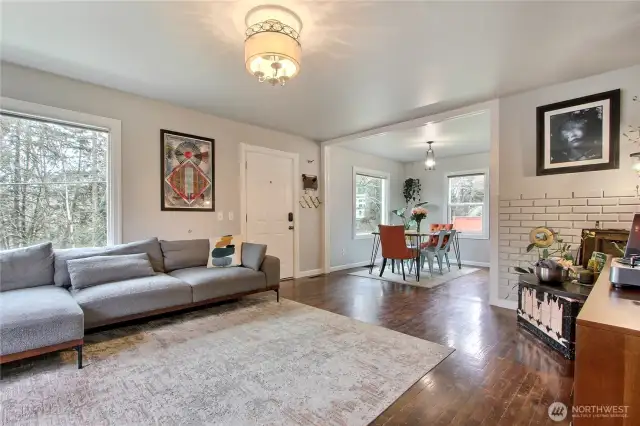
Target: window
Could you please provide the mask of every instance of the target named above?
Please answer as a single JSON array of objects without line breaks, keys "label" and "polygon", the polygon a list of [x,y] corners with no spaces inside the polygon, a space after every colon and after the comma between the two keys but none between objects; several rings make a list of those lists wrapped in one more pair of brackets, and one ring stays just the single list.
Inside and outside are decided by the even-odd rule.
[{"label": "window", "polygon": [[[113,212],[117,211],[112,195],[117,195],[117,190],[110,181],[114,174],[109,171],[111,141],[109,128],[80,125],[24,114],[2,111],[0,118],[1,129],[0,146],[0,249],[20,247],[50,240],[56,248],[102,246],[119,242],[118,221]],[[38,107],[42,110],[64,115],[70,113],[85,117],[79,113],[14,101],[21,106]],[[117,135],[119,143],[119,121],[102,119],[117,123]]]},{"label": "window", "polygon": [[371,233],[378,230],[378,225],[387,223],[388,202],[387,200],[389,177],[387,173],[354,168],[354,237],[370,237]]},{"label": "window", "polygon": [[447,181],[447,207],[448,223],[454,224],[454,229],[461,233],[461,237],[476,238],[488,238],[488,180],[486,172],[477,172],[473,173],[461,173],[449,175]]}]

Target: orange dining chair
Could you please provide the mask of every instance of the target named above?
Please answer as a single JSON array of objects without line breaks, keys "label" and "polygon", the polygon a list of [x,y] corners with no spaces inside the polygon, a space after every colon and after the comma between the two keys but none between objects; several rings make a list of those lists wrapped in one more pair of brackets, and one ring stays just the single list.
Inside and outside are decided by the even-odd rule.
[{"label": "orange dining chair", "polygon": [[387,260],[389,259],[393,262],[396,260],[400,260],[403,274],[403,280],[406,279],[405,275],[404,260],[416,259],[418,255],[417,250],[407,247],[405,239],[405,230],[403,225],[397,226],[379,225],[380,238],[382,250],[383,263],[380,272],[380,276],[381,278],[385,269]]}]

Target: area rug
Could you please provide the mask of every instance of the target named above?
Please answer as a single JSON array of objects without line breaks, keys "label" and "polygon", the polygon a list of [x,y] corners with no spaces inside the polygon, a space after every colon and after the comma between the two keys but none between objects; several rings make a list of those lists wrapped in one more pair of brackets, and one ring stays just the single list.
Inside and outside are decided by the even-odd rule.
[{"label": "area rug", "polygon": [[413,384],[449,355],[453,351],[443,346],[288,300],[278,303],[270,296],[246,298],[239,302],[85,336],[85,369],[76,370],[74,352],[64,352],[5,368],[0,386],[1,421],[3,425],[43,424],[50,425],[255,425],[367,425]]},{"label": "area rug", "polygon": [[403,280],[402,271],[397,268],[395,272],[392,272],[390,265],[387,265],[382,277],[379,276],[380,270],[380,266],[375,266],[372,273],[369,275],[369,268],[349,273],[349,275],[378,279],[384,281],[389,281],[397,283],[427,288],[433,288],[446,283],[452,280],[478,271],[480,269],[462,265],[460,270],[457,265],[451,265],[451,272],[445,268],[442,275],[435,269],[433,276],[427,271],[421,271],[420,277],[420,281],[416,281],[415,273],[409,274],[408,267],[405,271],[406,280]]}]

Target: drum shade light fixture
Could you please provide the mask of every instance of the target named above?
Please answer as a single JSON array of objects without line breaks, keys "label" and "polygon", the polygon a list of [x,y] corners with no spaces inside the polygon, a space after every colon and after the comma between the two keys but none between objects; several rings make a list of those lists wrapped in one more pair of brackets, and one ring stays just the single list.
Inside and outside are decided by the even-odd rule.
[{"label": "drum shade light fixture", "polygon": [[254,8],[248,12],[245,22],[247,27],[245,34],[245,63],[247,71],[261,82],[267,82],[273,86],[279,84],[283,86],[300,72],[301,47],[299,39],[302,23],[299,17],[292,11],[281,6],[271,5],[265,5]]},{"label": "drum shade light fixture", "polygon": [[425,160],[425,170],[426,170],[430,171],[435,170],[435,166],[436,164],[434,152],[432,146],[433,141],[429,141],[427,142],[428,146],[428,150],[426,151]]}]

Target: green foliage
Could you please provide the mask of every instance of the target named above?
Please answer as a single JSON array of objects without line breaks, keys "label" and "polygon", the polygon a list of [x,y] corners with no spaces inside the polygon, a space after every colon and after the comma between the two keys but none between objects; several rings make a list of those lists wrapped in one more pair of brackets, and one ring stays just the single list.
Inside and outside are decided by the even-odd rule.
[{"label": "green foliage", "polygon": [[57,248],[107,245],[107,162],[108,132],[100,131],[2,115],[0,121],[2,131],[0,141],[0,250],[24,246],[44,241],[52,241]]},{"label": "green foliage", "polygon": [[404,181],[403,188],[403,194],[405,201],[407,205],[413,201],[414,202],[420,199],[421,185],[419,179],[415,178],[409,178]]}]

